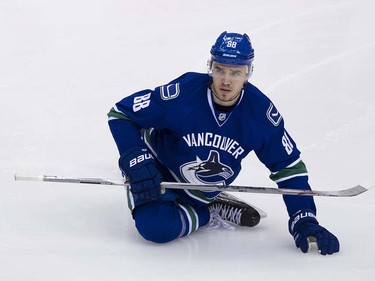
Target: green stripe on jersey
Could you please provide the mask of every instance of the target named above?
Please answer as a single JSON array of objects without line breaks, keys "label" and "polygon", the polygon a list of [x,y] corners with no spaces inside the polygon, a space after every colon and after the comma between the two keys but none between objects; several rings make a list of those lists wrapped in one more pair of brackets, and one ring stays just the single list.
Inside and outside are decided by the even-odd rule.
[{"label": "green stripe on jersey", "polygon": [[116,111],[114,107],[113,106],[107,115],[109,117],[107,118],[123,119],[128,120],[132,120],[129,117],[124,114],[120,112]]},{"label": "green stripe on jersey", "polygon": [[303,161],[302,160],[292,166],[289,166],[277,172],[270,175],[270,179],[276,182],[280,182],[286,180],[290,178],[301,176],[307,176],[307,170],[305,165]]},{"label": "green stripe on jersey", "polygon": [[213,201],[214,198],[208,198],[202,191],[196,190],[186,189],[185,192],[189,197],[194,198],[194,199],[207,204]]},{"label": "green stripe on jersey", "polygon": [[153,128],[150,128],[145,130],[143,135],[146,143],[151,147],[151,133],[153,130]]}]

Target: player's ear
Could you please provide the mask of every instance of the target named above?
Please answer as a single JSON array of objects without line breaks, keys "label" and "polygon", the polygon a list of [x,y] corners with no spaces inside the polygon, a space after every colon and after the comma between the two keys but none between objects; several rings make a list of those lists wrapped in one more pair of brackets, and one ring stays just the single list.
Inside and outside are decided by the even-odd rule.
[{"label": "player's ear", "polygon": [[253,62],[250,66],[249,72],[248,79],[252,76],[254,69],[254,65]]}]

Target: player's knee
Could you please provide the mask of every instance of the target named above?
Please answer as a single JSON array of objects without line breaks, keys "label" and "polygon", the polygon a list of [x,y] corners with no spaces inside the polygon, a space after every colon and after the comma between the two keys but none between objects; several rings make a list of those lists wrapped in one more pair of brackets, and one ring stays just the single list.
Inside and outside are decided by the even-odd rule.
[{"label": "player's knee", "polygon": [[134,211],[134,216],[136,227],[139,233],[144,239],[157,243],[164,243],[169,242],[179,237],[182,229],[182,225],[180,216],[178,211],[174,203],[168,202],[156,201],[157,202],[152,202],[137,207]]}]

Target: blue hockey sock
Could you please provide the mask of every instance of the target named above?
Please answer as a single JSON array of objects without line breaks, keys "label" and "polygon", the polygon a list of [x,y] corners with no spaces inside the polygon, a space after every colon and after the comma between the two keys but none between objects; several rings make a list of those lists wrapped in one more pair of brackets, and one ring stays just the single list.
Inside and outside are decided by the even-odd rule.
[{"label": "blue hockey sock", "polygon": [[165,243],[171,241],[180,237],[188,235],[207,223],[209,219],[209,213],[208,208],[204,206],[200,207],[193,207],[183,204],[176,204],[175,202],[165,201],[154,201],[137,207],[132,214],[135,221],[136,227],[141,236],[145,239],[157,243]]}]

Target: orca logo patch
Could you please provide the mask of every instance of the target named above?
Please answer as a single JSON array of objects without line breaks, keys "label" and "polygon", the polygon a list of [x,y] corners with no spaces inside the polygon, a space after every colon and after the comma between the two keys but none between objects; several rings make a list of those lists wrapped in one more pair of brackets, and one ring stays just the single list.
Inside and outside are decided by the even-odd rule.
[{"label": "orca logo patch", "polygon": [[234,175],[233,170],[228,166],[220,162],[220,156],[218,152],[214,150],[211,150],[209,155],[206,160],[202,160],[197,157],[196,156],[196,160],[185,164],[180,167],[181,174],[185,179],[188,182],[195,184],[208,184],[206,183],[221,185],[225,184],[225,180],[229,178]]}]

